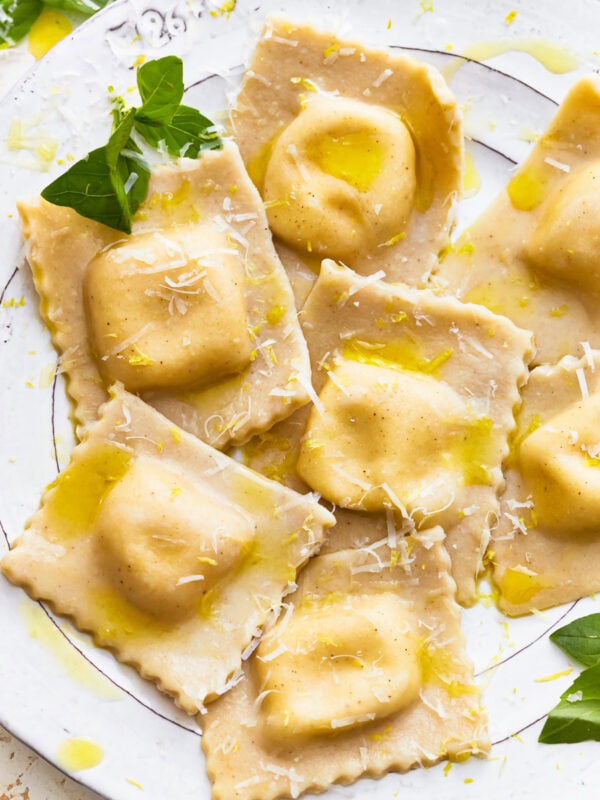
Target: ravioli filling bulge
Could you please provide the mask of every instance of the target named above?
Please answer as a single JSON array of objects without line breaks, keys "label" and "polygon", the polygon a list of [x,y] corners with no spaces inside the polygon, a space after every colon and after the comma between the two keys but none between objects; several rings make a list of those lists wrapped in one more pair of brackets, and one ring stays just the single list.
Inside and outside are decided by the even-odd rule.
[{"label": "ravioli filling bulge", "polygon": [[331,502],[342,507],[370,511],[398,510],[398,503],[418,522],[446,512],[456,517],[456,509],[464,505],[464,486],[491,484],[494,458],[494,425],[489,417],[477,417],[452,387],[431,375],[405,369],[399,364],[394,368],[343,360],[328,371],[328,378],[319,396],[320,408],[311,410],[297,465],[299,476]]},{"label": "ravioli filling bulge", "polygon": [[[299,610],[284,624],[279,624],[260,642],[255,661],[256,678],[266,695],[261,707],[261,720],[265,735],[274,739],[313,736],[354,728],[401,710],[417,698],[421,684],[416,621],[412,616],[410,605],[391,592],[383,592],[378,594],[350,597],[332,603],[316,604]],[[333,686],[343,687],[343,691],[332,691]]]},{"label": "ravioli filling bulge", "polygon": [[597,531],[600,510],[600,391],[582,401],[574,404],[529,435],[521,445],[519,458],[526,486],[531,493],[534,511],[539,523],[558,533],[573,534]]},{"label": "ravioli filling bulge", "polygon": [[600,162],[595,162],[572,172],[564,181],[553,188],[545,202],[544,207],[525,246],[524,257],[533,268],[586,292],[597,294],[600,290],[600,261],[598,257],[600,246]]},{"label": "ravioli filling bulge", "polygon": [[275,143],[265,174],[263,194],[271,228],[283,241],[303,251],[354,263],[365,250],[376,248],[395,236],[404,237],[416,190],[415,148],[409,130],[399,117],[388,109],[345,98],[316,95],[284,130]]},{"label": "ravioli filling bulge", "polygon": [[102,252],[88,265],[84,282],[84,290],[90,339],[98,365],[108,382],[118,380],[130,391],[198,386],[213,382],[244,369],[250,362],[252,343],[247,329],[243,271],[236,251],[229,247],[225,234],[210,223],[192,227],[170,227],[161,232],[138,233]]},{"label": "ravioli filling bulge", "polygon": [[253,525],[247,518],[206,490],[196,486],[175,471],[151,459],[144,458],[136,460],[125,475],[114,487],[101,506],[92,530],[97,538],[99,557],[115,588],[139,609],[160,618],[183,617],[194,613],[201,598],[239,565],[254,536]]}]

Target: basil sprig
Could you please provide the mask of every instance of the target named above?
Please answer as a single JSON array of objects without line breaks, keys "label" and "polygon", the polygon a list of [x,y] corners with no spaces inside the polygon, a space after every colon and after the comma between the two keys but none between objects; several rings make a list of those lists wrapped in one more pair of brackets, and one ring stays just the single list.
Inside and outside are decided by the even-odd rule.
[{"label": "basil sprig", "polygon": [[164,147],[170,155],[178,156],[197,157],[201,150],[221,148],[222,143],[212,122],[195,109],[179,104],[184,92],[182,61],[178,57],[169,56],[149,62],[138,69],[137,78],[142,104],[139,108],[132,108],[125,112],[118,105],[114,112],[115,122],[108,144],[92,151],[42,191],[42,197],[53,204],[72,208],[81,215],[125,233],[131,233],[133,216],[147,194],[151,169],[131,134],[135,131],[152,147]]},{"label": "basil sprig", "polygon": [[144,105],[135,112],[135,129],[152,147],[159,148],[163,145],[170,155],[196,158],[202,149],[219,149],[222,144],[212,122],[196,109],[180,104],[184,91],[182,62],[178,57],[168,56],[162,59],[149,62],[138,69],[137,77],[138,89]]},{"label": "basil sprig", "polygon": [[558,704],[550,713],[540,734],[539,741],[546,744],[563,743],[571,743],[589,740],[600,741],[600,614],[596,613],[576,620],[552,633],[550,638],[572,657],[587,667],[561,696]]},{"label": "basil sprig", "polygon": [[41,13],[45,6],[89,17],[104,7],[112,0],[0,0],[0,46],[13,46],[26,36]]}]

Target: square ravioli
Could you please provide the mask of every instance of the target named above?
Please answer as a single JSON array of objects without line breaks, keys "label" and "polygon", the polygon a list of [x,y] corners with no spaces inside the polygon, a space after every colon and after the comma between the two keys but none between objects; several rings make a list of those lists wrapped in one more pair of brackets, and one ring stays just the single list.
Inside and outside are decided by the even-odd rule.
[{"label": "square ravioli", "polygon": [[489,524],[498,509],[497,493],[502,487],[502,462],[508,451],[507,437],[514,427],[513,407],[519,402],[519,388],[526,378],[526,359],[530,356],[531,335],[516,328],[510,321],[479,307],[429,293],[364,277],[327,260],[300,316],[313,364],[314,403],[309,412],[303,408],[287,422],[286,429],[308,414],[295,468],[300,477],[335,506],[362,511],[383,512],[391,510],[423,529],[438,523],[445,528],[460,603],[469,604],[476,599],[476,582],[489,536]]},{"label": "square ravioli", "polygon": [[314,558],[300,576],[298,590],[289,598],[282,615],[244,667],[244,678],[226,695],[217,700],[202,719],[203,743],[214,800],[273,800],[310,791],[323,791],[334,783],[351,783],[364,774],[374,778],[392,770],[403,772],[420,765],[431,765],[444,758],[461,760],[489,749],[479,690],[473,683],[473,669],[465,654],[453,582],[448,573],[449,561],[441,528],[432,528],[419,538],[406,537],[402,552],[389,550],[387,538],[363,550],[347,549]]},{"label": "square ravioli", "polygon": [[462,185],[462,126],[455,100],[440,74],[432,67],[395,52],[369,48],[283,17],[268,19],[244,77],[230,121],[248,171],[262,194],[281,258],[289,272],[300,305],[314,279],[323,257],[341,260],[364,275],[384,270],[390,279],[415,284],[425,282],[447,240],[454,221],[454,206]]},{"label": "square ravioli", "polygon": [[127,236],[44,200],[19,205],[25,239],[43,314],[61,357],[80,437],[108,396],[107,387],[118,380],[181,427],[222,450],[230,443],[240,443],[283,418],[308,401],[309,367],[307,350],[298,323],[289,282],[274,249],[260,197],[248,177],[235,144],[226,141],[222,150],[209,152],[190,166],[168,166],[153,171],[147,199],[135,217],[132,235]]},{"label": "square ravioli", "polygon": [[334,518],[311,497],[305,497],[265,479],[176,427],[140,399],[116,387],[111,400],[102,407],[100,418],[73,452],[70,464],[47,489],[40,508],[0,565],[5,575],[36,599],[47,601],[55,612],[70,617],[79,629],[91,633],[97,645],[110,648],[120,661],[130,664],[174,699],[187,713],[194,713],[226,689],[228,680],[241,665],[242,655],[268,617],[280,607],[282,596],[294,586],[296,571],[318,548],[325,528],[333,524]]},{"label": "square ravioli", "polygon": [[576,352],[580,341],[588,341],[592,347],[600,347],[600,316],[597,311],[600,294],[600,270],[598,258],[600,195],[600,79],[595,75],[579,81],[571,90],[529,156],[491,206],[463,235],[443,260],[435,280],[465,301],[479,303],[498,313],[506,315],[522,328],[533,331],[537,350],[535,363],[556,363],[561,357]]},{"label": "square ravioli", "polygon": [[540,366],[531,372],[529,381],[523,392],[523,403],[506,478],[506,490],[501,502],[501,516],[491,544],[490,559],[493,564],[493,575],[499,591],[499,607],[506,614],[517,615],[571,601],[600,591],[600,574],[597,567],[600,560],[600,353],[587,348],[583,358],[566,357],[556,365]]}]

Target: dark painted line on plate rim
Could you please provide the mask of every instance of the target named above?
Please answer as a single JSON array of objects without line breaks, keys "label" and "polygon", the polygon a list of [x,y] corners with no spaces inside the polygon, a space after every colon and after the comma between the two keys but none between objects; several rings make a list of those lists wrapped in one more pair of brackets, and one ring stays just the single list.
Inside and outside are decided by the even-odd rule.
[{"label": "dark painted line on plate rim", "polygon": [[560,104],[555,100],[525,81],[488,64],[482,61],[465,56],[461,54],[443,50],[392,44],[387,46],[391,49],[399,49],[407,51],[423,52],[433,54],[443,55],[452,58],[461,60],[466,63],[471,63],[480,66],[489,71],[497,74],[521,85],[532,91],[555,106]]},{"label": "dark painted line on plate rim", "polygon": [[478,677],[493,670],[511,660],[525,651],[542,639],[545,636],[563,620],[576,607],[579,602],[578,598],[564,611],[562,615],[543,631],[535,638],[500,661],[487,667],[474,675]]}]

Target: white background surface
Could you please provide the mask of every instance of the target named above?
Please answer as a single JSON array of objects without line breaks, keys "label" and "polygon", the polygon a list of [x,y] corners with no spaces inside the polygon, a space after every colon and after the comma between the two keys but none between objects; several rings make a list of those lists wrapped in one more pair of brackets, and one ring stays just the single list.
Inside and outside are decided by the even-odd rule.
[{"label": "white background surface", "polygon": [[[336,0],[240,1],[231,19],[209,17],[201,2],[136,2],[120,3],[84,26],[72,41],[59,45],[20,89],[11,92],[0,108],[0,141],[14,118],[24,119],[60,143],[58,156],[80,155],[103,143],[108,127],[106,85],[113,83],[121,92],[134,82],[128,67],[143,47],[154,57],[171,52],[184,54],[188,84],[221,67],[242,64],[266,9],[282,9],[369,42],[442,50],[450,44],[455,54],[474,41],[535,36],[566,44],[579,56],[580,68],[565,75],[553,75],[525,52],[497,56],[489,63],[559,101],[578,76],[598,67],[600,6],[597,0],[493,2],[486,0],[433,0],[433,11],[423,13],[419,0]],[[85,736],[103,745],[105,761],[78,777],[115,800],[207,800],[208,794],[197,736],[176,725],[196,726],[130,670],[74,635],[73,642],[123,689],[109,702],[70,679],[59,659],[30,637],[23,619],[22,593],[0,580],[0,720],[51,759],[66,736]],[[600,763],[598,744],[546,747],[536,743],[541,723],[529,724],[549,710],[575,674],[544,683],[535,680],[569,667],[566,657],[548,642],[545,633],[565,612],[564,608],[507,624],[492,608],[479,606],[465,614],[465,634],[487,696],[492,740],[499,741],[489,760],[453,765],[446,777],[442,767],[331,790],[327,798],[403,799],[532,798],[585,800],[599,797]],[[41,490],[55,475],[51,420],[51,388],[39,384],[38,376],[55,359],[44,328],[37,316],[35,296],[26,272],[17,272],[8,296],[25,296],[28,305],[21,309],[0,309],[4,344],[0,344],[0,369],[5,389],[0,395],[0,475],[2,482],[0,517],[12,540],[28,515],[36,508]],[[469,64],[458,72],[452,85],[465,108],[467,133],[519,160],[530,147],[519,136],[523,128],[543,128],[553,111],[552,101],[498,72]],[[0,800],[61,798],[86,800],[91,797],[2,736],[0,746]],[[19,259],[19,237],[12,214],[16,197],[37,191],[49,182],[50,175],[26,169],[28,154],[3,153],[0,143],[0,236],[3,242],[0,284],[4,284]],[[510,175],[510,162],[477,145],[471,145],[484,184],[480,192],[462,206],[463,225],[480,211]],[[109,29],[123,22],[139,23],[155,6],[188,18],[188,32],[171,36],[150,27],[134,47]],[[185,99],[212,115],[223,106],[225,82],[215,79],[192,91]],[[70,436],[61,382],[56,389],[59,464],[67,463]],[[27,59],[0,53],[0,74],[15,76]],[[590,599],[569,612],[568,620],[598,608]],[[451,54],[423,55],[443,67],[452,58]],[[518,13],[510,28],[504,18],[514,8]],[[129,776],[143,785],[141,790],[126,781]],[[65,168],[54,165],[52,176]],[[21,784],[8,788],[21,775]]]}]

